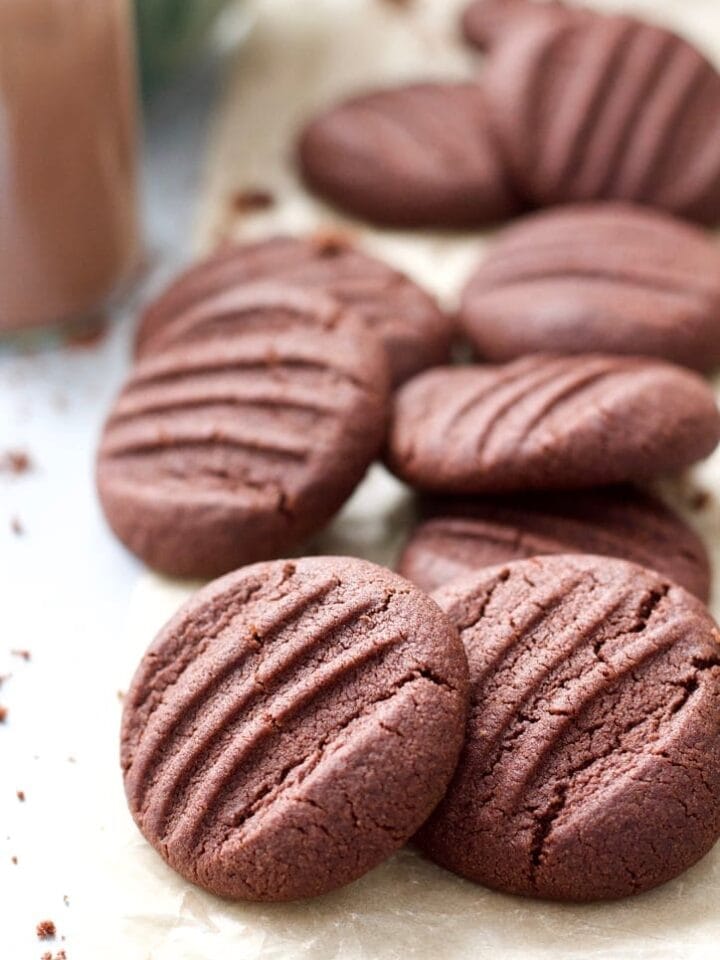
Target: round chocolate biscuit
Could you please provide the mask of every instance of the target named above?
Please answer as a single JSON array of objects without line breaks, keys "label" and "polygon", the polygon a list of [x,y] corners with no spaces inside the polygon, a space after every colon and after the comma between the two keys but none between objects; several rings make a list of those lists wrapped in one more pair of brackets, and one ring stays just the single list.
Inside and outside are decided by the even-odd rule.
[{"label": "round chocolate biscuit", "polygon": [[658,571],[706,602],[710,592],[710,564],[703,542],[692,529],[658,499],[630,486],[561,493],[535,493],[493,498],[428,498],[422,507],[425,518],[409,537],[398,564],[398,571],[427,592],[474,570],[540,555],[583,553],[621,558]]},{"label": "round chocolate biscuit", "polygon": [[408,382],[396,393],[387,449],[387,462],[394,473],[414,487],[441,493],[497,493],[539,489],[570,489],[644,480],[673,473],[710,454],[720,438],[720,418],[712,390],[696,373],[658,361],[599,355],[567,356],[531,355],[501,366],[443,367],[428,371]]},{"label": "round chocolate biscuit", "polygon": [[110,525],[123,543],[153,568],[172,575],[208,578],[253,561],[284,555],[325,524],[346,500],[379,450],[385,432],[388,379],[385,350],[360,319],[323,294],[282,287],[251,286],[227,294],[235,308],[243,299],[243,321],[221,337],[207,336],[177,344],[138,363],[115,404],[104,429],[98,454],[97,483],[101,502]]},{"label": "round chocolate biscuit", "polygon": [[407,276],[382,261],[359,251],[340,235],[318,234],[303,237],[281,236],[225,248],[184,271],[143,313],[136,337],[136,356],[143,357],[211,327],[220,332],[231,329],[236,319],[232,299],[216,300],[217,295],[241,290],[248,282],[273,281],[329,294],[359,315],[380,338],[387,351],[392,381],[396,384],[428,367],[448,362],[455,323],[438,306],[431,296]]},{"label": "round chocolate biscuit", "polygon": [[465,288],[460,315],[462,327],[480,356],[497,362],[534,352],[579,353],[596,352],[654,356],[704,371],[720,364],[720,249],[700,229],[658,211],[626,204],[608,203],[562,207],[537,213],[503,231]]},{"label": "round chocolate biscuit", "polygon": [[500,220],[515,212],[518,205],[508,185],[504,167],[490,128],[483,93],[478,83],[420,83],[358,95],[320,114],[307,125],[300,138],[298,155],[302,174],[308,186],[322,197],[358,217],[387,226],[455,228],[479,225]]},{"label": "round chocolate biscuit", "polygon": [[482,77],[493,131],[497,136],[515,188],[525,201],[536,206],[598,199],[616,199],[658,207],[685,218],[713,225],[720,220],[720,77],[714,67],[692,44],[667,29],[626,16],[606,16],[588,11],[582,16],[518,17],[493,48]]},{"label": "round chocolate biscuit", "polygon": [[720,648],[717,627],[698,599],[660,575],[621,560],[588,556],[560,556],[529,559],[481,571],[441,588],[434,596],[459,629],[470,663],[471,704],[465,744],[454,778],[442,803],[419,833],[419,844],[434,861],[474,881],[508,893],[567,901],[591,901],[637,894],[673,878],[704,856],[720,836]]},{"label": "round chocolate biscuit", "polygon": [[185,878],[217,894],[245,900],[289,900],[320,894],[352,881],[389,856],[413,834],[441,798],[454,769],[464,733],[467,699],[467,662],[455,629],[433,601],[404,579],[377,565],[353,558],[323,557],[255,564],[216,581],[192,597],[158,635],[142,661],[125,700],[121,751],[127,800],[140,830],[169,864]]}]

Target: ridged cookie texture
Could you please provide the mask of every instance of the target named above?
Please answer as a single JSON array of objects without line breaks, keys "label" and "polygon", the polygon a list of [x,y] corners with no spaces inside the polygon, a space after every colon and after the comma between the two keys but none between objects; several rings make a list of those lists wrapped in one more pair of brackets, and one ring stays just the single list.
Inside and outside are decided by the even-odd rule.
[{"label": "ridged cookie texture", "polygon": [[499,497],[427,497],[422,505],[423,519],[410,536],[398,563],[398,571],[428,593],[456,578],[481,568],[540,555],[579,553],[618,557],[655,569],[706,602],[710,589],[710,568],[708,554],[699,536],[658,499],[630,486],[563,493],[538,493]]},{"label": "ridged cookie texture", "polygon": [[518,205],[508,185],[506,172],[489,125],[482,87],[475,83],[419,83],[360,94],[328,109],[308,123],[301,135],[298,152],[301,171],[307,184],[319,195],[352,214],[380,224],[402,227],[465,227],[497,221],[515,212]]},{"label": "ridged cookie texture", "polygon": [[419,489],[443,493],[498,493],[544,489],[570,489],[637,481],[673,473],[710,454],[720,438],[720,418],[711,388],[697,375],[679,367],[657,361],[598,355],[559,357],[535,354],[501,366],[444,367],[425,372],[404,385],[396,394],[386,453],[387,463],[397,476]]},{"label": "ridged cookie texture", "polygon": [[720,650],[716,625],[697,599],[657,574],[620,560],[584,556],[536,558],[484,571],[442,588],[434,596],[460,630],[470,662],[471,702],[466,741],[455,776],[442,803],[418,835],[421,846],[438,863],[474,881],[508,893],[570,901],[609,899],[639,893],[677,876],[708,852],[720,835]]},{"label": "ridged cookie texture", "polygon": [[225,294],[236,311],[243,298],[242,320],[221,337],[208,336],[175,345],[138,363],[116,402],[105,425],[98,454],[97,487],[107,519],[120,540],[150,566],[177,576],[212,577],[249,562],[288,554],[332,516],[350,494],[377,453],[385,433],[388,378],[383,347],[359,319],[322,294],[280,287],[259,286]]},{"label": "ridged cookie texture", "polygon": [[517,18],[513,30],[507,30],[493,49],[483,74],[484,88],[493,125],[518,192],[529,204],[540,205],[599,199],[615,199],[651,205],[689,219],[711,224],[720,221],[720,77],[714,67],[695,47],[669,30],[626,16],[605,16],[589,11],[582,15]]},{"label": "ridged cookie texture", "polygon": [[358,314],[381,339],[387,351],[392,381],[396,384],[428,367],[447,362],[455,323],[442,312],[431,296],[407,276],[383,262],[360,251],[341,235],[319,234],[304,236],[280,236],[224,248],[187,269],[143,312],[136,336],[136,355],[143,358],[210,326],[220,332],[233,326],[234,314],[225,301],[218,316],[214,314],[217,295],[238,290],[250,282],[271,281],[327,293]]},{"label": "ridged cookie texture", "polygon": [[460,314],[461,325],[480,357],[502,362],[524,354],[548,351],[571,354],[595,352],[653,356],[706,371],[720,364],[720,249],[703,231],[661,212],[628,204],[607,203],[575,205],[548,210],[530,216],[503,231],[464,289]]},{"label": "ridged cookie texture", "polygon": [[191,881],[225,897],[252,900],[289,900],[323,893],[354,880],[398,849],[426,818],[441,797],[453,772],[463,737],[467,703],[467,662],[455,629],[434,602],[407,581],[382,568],[358,559],[322,557],[253,565],[210,584],[187,602],[156,638],[141,663],[125,701],[122,731],[122,763],[129,806],[142,833],[174,869]]}]

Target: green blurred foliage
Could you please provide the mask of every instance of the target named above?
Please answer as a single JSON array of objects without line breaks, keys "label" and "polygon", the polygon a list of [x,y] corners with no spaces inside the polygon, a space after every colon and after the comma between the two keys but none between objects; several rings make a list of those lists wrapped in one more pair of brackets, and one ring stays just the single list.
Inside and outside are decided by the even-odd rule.
[{"label": "green blurred foliage", "polygon": [[185,67],[200,52],[209,32],[223,8],[229,5],[232,0],[135,0],[136,15],[138,28],[140,61],[143,90],[147,94],[166,82]]}]

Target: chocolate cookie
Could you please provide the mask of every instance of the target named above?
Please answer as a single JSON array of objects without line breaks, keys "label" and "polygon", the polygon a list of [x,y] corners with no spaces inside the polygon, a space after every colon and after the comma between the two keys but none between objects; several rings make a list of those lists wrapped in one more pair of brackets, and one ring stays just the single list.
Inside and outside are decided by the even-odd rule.
[{"label": "chocolate cookie", "polygon": [[428,593],[455,578],[481,568],[538,555],[582,553],[619,557],[657,570],[706,602],[710,588],[710,569],[707,553],[701,540],[680,518],[657,499],[629,486],[575,492],[571,495],[552,493],[523,494],[502,498],[438,498],[426,500],[423,506],[424,519],[409,538],[398,564],[398,571]]},{"label": "chocolate cookie", "polygon": [[608,899],[639,893],[675,877],[705,855],[720,836],[720,649],[717,627],[698,600],[658,574],[621,560],[583,556],[539,557],[479,572],[437,591],[436,598],[460,630],[470,662],[471,704],[465,746],[446,797],[417,837],[422,847],[436,862],[468,878],[504,892],[569,901]]},{"label": "chocolate cookie", "polygon": [[[385,263],[359,251],[339,235],[319,234],[302,237],[281,236],[224,249],[186,270],[144,312],[136,335],[136,354],[141,357],[156,352],[209,326],[224,331],[231,328],[236,321],[231,299],[216,300],[216,296],[238,290],[248,282],[270,280],[327,293],[355,311],[381,339],[388,353],[393,383],[398,383],[428,367],[448,361],[454,324],[430,296],[408,277]],[[222,304],[222,314],[217,313],[216,303]]]},{"label": "chocolate cookie", "polygon": [[98,457],[98,490],[108,521],[123,543],[153,568],[178,576],[211,577],[246,563],[287,553],[320,527],[336,512],[358,483],[378,451],[385,429],[388,380],[384,349],[362,321],[323,294],[279,287],[251,286],[225,295],[245,311],[230,333],[180,343],[139,362],[120,395],[105,426]]},{"label": "chocolate cookie", "polygon": [[398,849],[425,819],[442,796],[453,771],[463,737],[467,699],[467,663],[456,632],[436,604],[407,581],[369,562],[350,558],[320,557],[253,565],[212,583],[187,602],[156,638],[141,663],[125,701],[122,731],[122,764],[129,805],[140,830],[166,861],[187,879],[225,897],[250,900],[288,900],[319,894],[353,881]]},{"label": "chocolate cookie", "polygon": [[474,83],[421,83],[359,95],[329,109],[310,122],[303,132],[299,144],[299,161],[306,184],[319,195],[352,214],[377,223],[390,226],[454,228],[485,224],[504,218],[517,210],[517,203],[508,186],[504,168],[490,130],[484,98],[480,86]]},{"label": "chocolate cookie", "polygon": [[711,63],[687,41],[668,30],[625,16],[605,16],[595,13],[557,15],[528,17],[526,22],[515,13],[513,24],[494,46],[482,78],[494,131],[497,135],[516,190],[528,203],[540,205],[597,199],[617,199],[656,206],[686,218],[714,225],[720,218],[720,77]]},{"label": "chocolate cookie", "polygon": [[643,480],[678,471],[711,453],[720,438],[720,419],[712,390],[699,376],[684,369],[656,361],[598,355],[567,357],[534,355],[498,367],[444,367],[425,372],[407,383],[396,394],[387,452],[389,466],[397,476],[420,489],[450,493],[478,493],[544,489],[568,489]]},{"label": "chocolate cookie", "polygon": [[470,280],[463,295],[460,316],[463,329],[481,357],[500,362],[533,352],[581,353],[598,352],[655,356],[705,371],[720,364],[720,249],[699,229],[657,211],[623,204],[605,203],[553,209],[531,216],[504,231]]}]

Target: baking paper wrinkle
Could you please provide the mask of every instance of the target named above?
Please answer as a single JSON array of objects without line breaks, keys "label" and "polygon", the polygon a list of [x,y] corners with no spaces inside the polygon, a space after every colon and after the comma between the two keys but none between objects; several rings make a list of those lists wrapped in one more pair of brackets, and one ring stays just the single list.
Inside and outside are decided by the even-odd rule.
[{"label": "baking paper wrinkle", "polygon": [[[95,772],[97,823],[88,832],[88,883],[84,896],[96,919],[79,936],[71,960],[287,960],[591,960],[716,960],[720,955],[720,846],[682,877],[644,895],[618,902],[580,906],[547,903],[505,896],[465,882],[406,849],[349,887],[315,900],[283,905],[232,904],[207,894],[176,875],[141,837],[127,811],[115,754],[111,750]],[[419,0],[406,6],[382,0],[266,0],[257,4],[255,30],[238,55],[216,123],[198,231],[198,250],[210,249],[221,237],[252,237],[319,227],[346,230],[368,248],[409,271],[450,306],[480,253],[487,235],[380,232],[340,216],[300,191],[292,165],[291,137],[308,114],[340,94],[388,82],[469,76],[478,62],[457,40],[458,0]],[[403,487],[376,465],[331,529],[312,545],[318,553],[350,553],[391,565],[412,519],[411,500]],[[108,697],[126,686],[147,644],[192,588],[147,574],[138,583],[129,614],[127,642],[112,665]],[[679,28],[720,60],[720,10],[715,0],[646,0],[637,3],[597,1],[595,6],[641,12]],[[688,508],[695,487],[720,491],[719,453],[684,479],[661,485],[661,492],[685,512],[711,547],[715,569],[720,571],[720,508],[714,500],[700,512]],[[230,196],[251,187],[271,190],[277,202],[269,211],[230,218]],[[120,707],[105,723],[109,741],[116,743]]]}]

